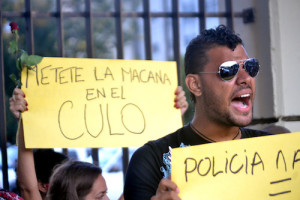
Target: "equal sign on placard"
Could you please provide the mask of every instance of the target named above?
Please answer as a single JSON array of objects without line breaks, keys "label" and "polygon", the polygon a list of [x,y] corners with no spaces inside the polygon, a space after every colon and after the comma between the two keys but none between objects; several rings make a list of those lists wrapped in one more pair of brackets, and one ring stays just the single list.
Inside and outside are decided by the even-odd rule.
[{"label": "equal sign on placard", "polygon": [[[291,193],[291,190],[284,190],[286,191],[282,191],[275,193],[270,193],[269,196],[276,196],[284,194]],[[282,183],[287,181],[291,181],[291,178],[285,178],[287,179],[283,179],[275,181],[270,182],[271,185],[274,184]]]}]

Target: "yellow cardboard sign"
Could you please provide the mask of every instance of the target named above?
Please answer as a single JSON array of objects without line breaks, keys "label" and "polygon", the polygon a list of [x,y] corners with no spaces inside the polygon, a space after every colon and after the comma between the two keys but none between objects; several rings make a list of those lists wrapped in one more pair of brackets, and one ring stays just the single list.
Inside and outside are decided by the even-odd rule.
[{"label": "yellow cardboard sign", "polygon": [[261,137],[225,142],[214,143],[181,148],[172,149],[172,173],[171,178],[178,185],[180,192],[180,196],[182,200],[200,199],[208,200],[231,200],[235,199],[252,200],[300,200],[300,132],[293,133]]},{"label": "yellow cardboard sign", "polygon": [[182,126],[180,111],[174,108],[175,91],[177,87],[176,62],[158,61],[118,60],[100,59],[59,58],[46,57],[32,70],[22,70],[22,89],[25,93],[28,104],[28,111],[23,113],[23,119],[26,147],[30,148],[71,147],[120,147],[139,146],[150,140],[156,139],[177,129]]}]

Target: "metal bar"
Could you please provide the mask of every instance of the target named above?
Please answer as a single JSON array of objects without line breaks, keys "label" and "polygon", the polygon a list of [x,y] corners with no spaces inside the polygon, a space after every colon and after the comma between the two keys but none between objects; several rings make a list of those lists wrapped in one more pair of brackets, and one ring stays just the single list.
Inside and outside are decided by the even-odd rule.
[{"label": "metal bar", "polygon": [[[163,18],[163,22],[162,26],[163,25],[162,29],[161,33],[162,32],[163,41],[166,43],[164,44],[166,49],[164,55],[165,53],[165,58],[169,58],[173,56],[174,55],[170,55],[172,54],[172,50],[173,46],[172,43],[173,41],[169,39],[170,35],[169,36],[169,31],[168,31],[169,29],[168,18]],[[167,1],[162,1],[162,8],[163,10],[167,10],[169,5],[169,2]],[[171,17],[170,19],[172,19]]]},{"label": "metal bar", "polygon": [[[123,43],[123,38],[122,19],[122,0],[115,0],[115,13],[116,11],[115,18],[116,31],[117,41],[117,57],[118,59],[122,59],[124,58]],[[129,162],[129,152],[128,148],[122,148],[122,152],[123,154],[122,159],[123,175],[123,179],[125,182],[125,177],[127,170]]]},{"label": "metal bar", "polygon": [[180,32],[179,13],[179,5],[178,0],[173,0],[172,3],[172,8],[173,16],[172,14],[173,32],[173,43],[174,59],[177,63],[177,68],[178,84],[180,85],[182,84],[181,75],[181,65],[180,46]]},{"label": "metal bar", "polygon": [[123,175],[123,179],[125,182],[125,176],[128,168],[129,162],[129,148],[122,148],[122,155],[123,153],[122,159]]},{"label": "metal bar", "polygon": [[62,150],[64,155],[69,156],[69,154],[68,149],[64,148]]},{"label": "metal bar", "polygon": [[62,4],[61,0],[57,0],[56,2],[57,12],[56,18],[57,32],[57,40],[58,56],[63,57],[64,57],[64,37],[63,20],[63,16],[64,18],[62,11]]},{"label": "metal bar", "polygon": [[[2,176],[3,185],[4,189],[9,190],[8,173],[7,153],[7,149],[6,142],[7,141],[6,136],[6,118],[5,97],[5,89],[4,72],[3,51],[3,35],[2,30],[1,28],[0,35],[0,41],[1,45],[0,52],[0,140],[2,159],[2,172],[3,178]],[[3,27],[2,22],[2,12],[0,9],[0,26]],[[0,0],[0,4],[1,6],[1,2]]]},{"label": "metal bar", "polygon": [[93,36],[93,30],[92,21],[93,17],[92,19],[91,3],[91,0],[85,0],[85,10],[86,14],[85,16],[86,34],[87,52],[87,57],[89,58],[93,58],[94,56]]},{"label": "metal bar", "polygon": [[[31,18],[35,19],[36,18],[42,18],[57,17],[58,13],[56,12],[38,12],[34,11],[36,12],[31,13]],[[25,12],[8,11],[4,11],[2,14],[3,18],[24,17],[27,15]],[[102,12],[104,13],[98,12],[93,12],[91,16],[94,18],[106,18],[110,17],[113,18],[117,17],[115,12]],[[145,12],[122,12],[122,17],[125,18],[140,18],[144,17]],[[151,12],[150,15],[151,18],[167,18],[172,17],[173,13],[171,12],[154,12],[156,13]],[[86,13],[84,12],[62,12],[64,18],[81,17],[85,17]],[[226,12],[208,12],[204,14],[207,16],[205,17],[217,17],[222,18],[222,17],[226,18],[229,14]],[[180,18],[184,18],[199,17],[199,12],[185,12],[181,13],[177,13]],[[232,13],[233,17],[241,18],[245,17],[243,12],[234,12],[236,13]]]},{"label": "metal bar", "polygon": [[33,22],[32,13],[31,0],[25,0],[25,11],[26,29],[27,29],[26,34],[26,47],[28,54],[34,54],[34,48],[33,31]]},{"label": "metal bar", "polygon": [[296,115],[294,116],[284,116],[282,117],[282,121],[300,121],[300,116],[298,115],[299,116]]},{"label": "metal bar", "polygon": [[97,165],[95,166],[100,166],[99,157],[99,155],[98,148],[92,148],[91,150],[91,154],[93,162],[93,164]]},{"label": "metal bar", "polygon": [[279,118],[275,118],[276,117],[272,118],[267,118],[253,119],[250,124],[251,125],[264,124],[275,123],[279,121]]},{"label": "metal bar", "polygon": [[[63,21],[64,15],[63,17],[62,6],[62,1],[60,0],[56,0],[56,12],[57,10],[55,17],[56,17],[57,35],[57,40],[58,56],[60,57],[64,57],[64,36]],[[67,156],[68,156],[69,153],[67,148],[63,148],[63,154]]]},{"label": "metal bar", "polygon": [[227,25],[230,29],[234,30],[234,26],[233,19],[234,15],[233,14],[232,4],[232,0],[225,0],[226,13],[226,17]]},{"label": "metal bar", "polygon": [[124,58],[123,43],[123,36],[122,19],[122,9],[121,11],[122,5],[122,0],[115,0],[115,23],[116,27],[117,45],[117,57],[118,59],[122,59]]},{"label": "metal bar", "polygon": [[294,115],[296,116],[285,116],[269,118],[254,118],[252,121],[250,125],[262,124],[271,123],[275,123],[279,121],[292,122],[296,122],[294,121],[300,122],[300,116],[298,115]]},{"label": "metal bar", "polygon": [[145,48],[146,58],[147,60],[151,60],[152,58],[152,47],[151,30],[151,22],[150,9],[150,5],[149,0],[145,0],[143,1],[144,13],[144,25],[145,43]]},{"label": "metal bar", "polygon": [[199,17],[200,27],[199,25],[200,31],[198,32],[200,32],[206,28],[206,5],[205,0],[199,0]]}]

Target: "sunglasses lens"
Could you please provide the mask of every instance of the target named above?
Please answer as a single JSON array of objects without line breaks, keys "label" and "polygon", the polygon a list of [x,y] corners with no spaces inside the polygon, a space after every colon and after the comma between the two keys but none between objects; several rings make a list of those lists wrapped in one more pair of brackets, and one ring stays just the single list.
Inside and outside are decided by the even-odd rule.
[{"label": "sunglasses lens", "polygon": [[219,72],[222,79],[227,81],[233,79],[234,77],[237,73],[239,69],[239,64],[237,62],[233,61],[229,61],[224,63],[220,66],[220,72]]},{"label": "sunglasses lens", "polygon": [[259,63],[257,59],[253,58],[252,58],[248,60],[247,60],[244,65],[245,70],[248,72],[251,77],[255,77],[258,74],[259,70]]}]

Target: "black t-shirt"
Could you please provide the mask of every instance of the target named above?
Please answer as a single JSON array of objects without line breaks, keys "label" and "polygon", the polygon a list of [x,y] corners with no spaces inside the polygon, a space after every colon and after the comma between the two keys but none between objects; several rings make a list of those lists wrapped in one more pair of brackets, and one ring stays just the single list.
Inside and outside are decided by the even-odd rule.
[{"label": "black t-shirt", "polygon": [[[154,141],[150,141],[136,151],[133,155],[130,161],[128,169],[126,175],[124,189],[124,194],[125,200],[145,200],[149,199],[156,194],[156,191],[159,183],[162,178],[168,178],[171,172],[171,168],[170,159],[167,157],[170,156],[169,147],[173,148],[197,145],[201,144],[210,143],[201,137],[191,129],[190,125],[187,125],[173,133]],[[270,134],[262,131],[243,128],[241,128],[242,138],[246,138],[270,135]]]}]

